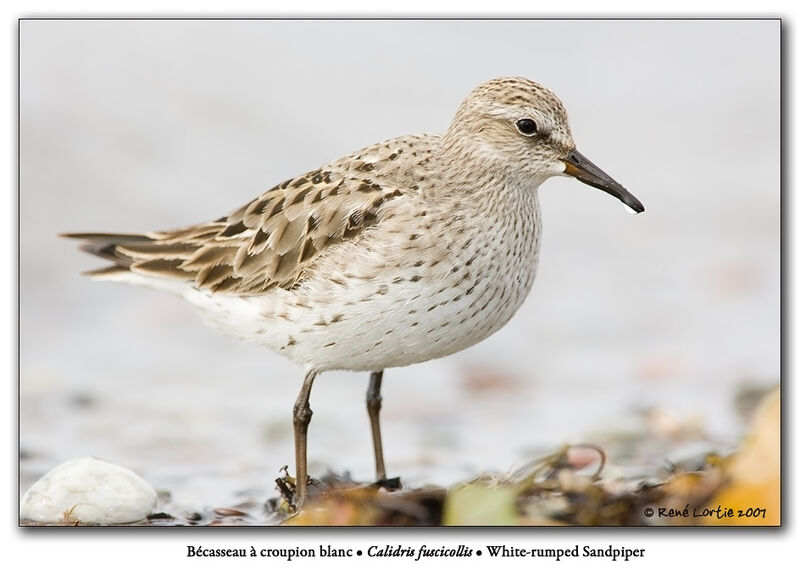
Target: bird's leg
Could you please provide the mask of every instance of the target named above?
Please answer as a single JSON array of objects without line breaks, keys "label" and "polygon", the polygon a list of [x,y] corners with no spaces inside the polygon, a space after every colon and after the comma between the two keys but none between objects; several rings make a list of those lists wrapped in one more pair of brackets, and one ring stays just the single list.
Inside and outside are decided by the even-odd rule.
[{"label": "bird's leg", "polygon": [[386,480],[386,474],[382,449],[382,444],[379,420],[379,413],[381,409],[382,402],[382,398],[380,393],[382,380],[383,371],[380,371],[371,373],[366,402],[371,426],[375,458],[377,480]]},{"label": "bird's leg", "polygon": [[312,413],[309,403],[310,392],[317,373],[315,370],[307,370],[301,389],[293,409],[293,418],[295,445],[296,471],[296,483],[295,506],[299,508],[305,500],[307,493],[307,432]]}]

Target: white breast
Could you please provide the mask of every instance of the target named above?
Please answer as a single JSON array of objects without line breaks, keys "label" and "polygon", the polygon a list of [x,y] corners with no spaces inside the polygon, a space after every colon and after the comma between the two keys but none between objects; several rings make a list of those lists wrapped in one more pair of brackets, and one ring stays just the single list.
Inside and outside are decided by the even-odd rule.
[{"label": "white breast", "polygon": [[[261,343],[299,363],[322,371],[332,369],[372,371],[412,364],[451,354],[481,341],[502,327],[521,305],[531,287],[536,269],[539,229],[538,205],[534,189],[528,199],[510,208],[503,203],[507,219],[494,219],[488,211],[479,216],[464,212],[451,214],[446,221],[426,219],[411,214],[394,219],[392,230],[370,233],[360,242],[343,244],[325,258],[310,277],[294,290],[274,289],[263,296],[237,297],[187,289],[184,296],[203,311],[213,325],[234,336]],[[464,225],[457,231],[443,226],[448,223]]]}]

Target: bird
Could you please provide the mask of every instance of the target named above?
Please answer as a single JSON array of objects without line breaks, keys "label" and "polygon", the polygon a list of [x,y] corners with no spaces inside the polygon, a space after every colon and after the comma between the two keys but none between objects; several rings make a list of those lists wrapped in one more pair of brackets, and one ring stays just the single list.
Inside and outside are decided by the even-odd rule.
[{"label": "bird", "polygon": [[248,203],[215,220],[172,229],[135,234],[103,233],[66,233],[61,236],[82,240],[82,249],[111,263],[86,274],[95,279],[142,285],[178,294],[198,309],[206,321],[228,335],[263,345],[304,367],[304,377],[293,410],[296,478],[293,507],[300,508],[308,496],[307,443],[311,415],[310,395],[315,378],[324,371],[341,370],[370,373],[366,399],[378,481],[386,478],[380,423],[383,371],[446,356],[477,344],[503,327],[526,299],[536,275],[542,225],[537,188],[552,176],[569,176],[612,195],[637,214],[645,211],[642,202],[577,150],[563,103],[547,88],[524,77],[500,77],[480,84],[462,100],[446,133],[401,136],[371,145],[272,187]]}]

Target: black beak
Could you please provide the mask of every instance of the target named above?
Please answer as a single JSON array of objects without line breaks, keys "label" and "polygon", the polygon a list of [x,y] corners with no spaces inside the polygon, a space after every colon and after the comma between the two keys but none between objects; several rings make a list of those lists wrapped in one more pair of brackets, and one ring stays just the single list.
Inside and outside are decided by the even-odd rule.
[{"label": "black beak", "polygon": [[644,207],[640,201],[636,198],[626,189],[575,149],[572,149],[569,153],[564,161],[566,166],[564,173],[577,179],[589,185],[602,190],[615,197],[621,201],[635,212],[640,213],[644,211]]}]

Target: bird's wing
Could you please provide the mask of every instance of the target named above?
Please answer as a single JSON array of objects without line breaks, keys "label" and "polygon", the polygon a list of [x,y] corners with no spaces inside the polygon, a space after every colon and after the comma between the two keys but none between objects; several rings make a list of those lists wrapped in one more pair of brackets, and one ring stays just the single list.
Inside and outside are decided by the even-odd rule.
[{"label": "bird's wing", "polygon": [[319,255],[335,244],[353,239],[380,220],[382,205],[404,194],[402,189],[374,181],[370,174],[374,166],[365,161],[350,161],[347,168],[320,169],[290,180],[267,191],[246,205],[215,221],[177,229],[138,235],[92,234],[68,234],[64,236],[86,240],[83,250],[113,261],[115,265],[90,273],[97,276],[128,271],[149,276],[190,281],[198,288],[243,295],[259,294],[273,287],[289,288],[301,279],[305,271]]}]

